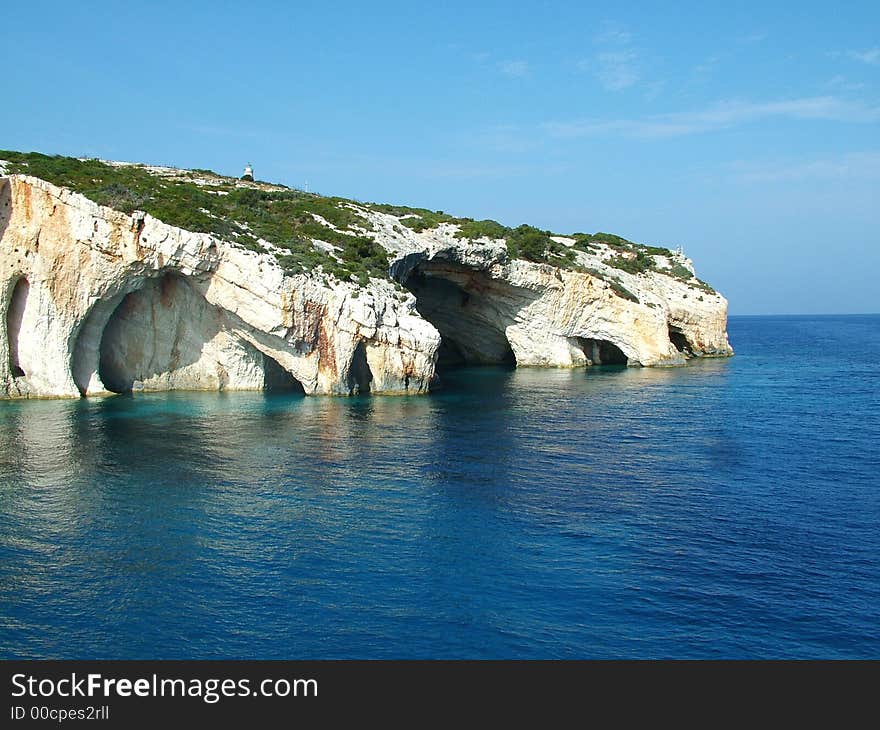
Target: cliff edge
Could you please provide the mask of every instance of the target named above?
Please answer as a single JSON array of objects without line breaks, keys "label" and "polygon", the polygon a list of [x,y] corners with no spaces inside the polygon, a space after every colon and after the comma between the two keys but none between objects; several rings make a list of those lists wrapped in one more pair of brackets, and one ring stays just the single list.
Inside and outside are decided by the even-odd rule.
[{"label": "cliff edge", "polygon": [[440,212],[328,198],[269,184],[225,178],[215,173],[0,151],[0,294],[5,326],[0,329],[0,397],[72,397],[143,390],[217,390],[300,389],[307,394],[399,393],[426,392],[436,380],[438,366],[459,363],[570,367],[614,363],[648,366],[677,366],[694,357],[732,355],[726,333],[727,301],[695,276],[692,263],[678,252],[635,244],[610,234],[556,235],[524,225],[512,230],[494,222],[456,218]]}]

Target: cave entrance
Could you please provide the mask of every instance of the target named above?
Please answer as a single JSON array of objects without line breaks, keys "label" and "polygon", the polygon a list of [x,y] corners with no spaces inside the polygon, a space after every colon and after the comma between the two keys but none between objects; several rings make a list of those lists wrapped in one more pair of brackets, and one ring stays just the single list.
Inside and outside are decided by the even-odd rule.
[{"label": "cave entrance", "polygon": [[[201,361],[207,343],[211,342],[220,331],[220,315],[184,276],[169,273],[159,278],[147,280],[142,287],[125,295],[109,315],[100,333],[97,355],[97,373],[105,389],[115,393],[127,393],[133,390],[136,382],[160,381],[171,374],[182,372]],[[160,390],[193,388],[201,390],[210,379],[203,370],[196,370],[188,375],[184,375],[171,387],[159,386]],[[213,384],[218,390],[223,388],[222,380],[218,376]],[[95,328],[90,326],[86,334],[93,338],[96,334]]]},{"label": "cave entrance", "polygon": [[685,335],[677,328],[669,325],[669,338],[672,343],[679,352],[687,356],[692,355],[692,349]]},{"label": "cave entrance", "polygon": [[348,384],[349,392],[353,394],[366,394],[370,393],[373,379],[373,375],[367,360],[365,343],[361,340],[355,349],[353,356],[348,378]]},{"label": "cave entrance", "polygon": [[26,374],[21,365],[19,344],[20,334],[30,287],[27,278],[22,278],[15,284],[7,311],[7,337],[10,371],[13,377],[22,377]]},{"label": "cave entrance", "polygon": [[610,341],[591,338],[579,338],[577,340],[585,355],[592,365],[628,365],[628,359],[624,352],[616,345]]},{"label": "cave entrance", "polygon": [[[438,351],[436,367],[438,371],[463,367],[476,366],[497,366],[515,368],[516,364],[515,354],[503,334],[494,331],[476,344],[466,340],[462,341],[458,332],[454,339],[438,327],[441,334],[441,341]],[[492,348],[487,357],[486,348],[487,344]],[[489,338],[494,341],[488,344]]]},{"label": "cave entrance", "polygon": [[110,316],[102,335],[99,347],[99,355],[98,374],[106,389],[115,393],[130,393],[136,378],[132,367],[127,366],[131,358],[128,352],[128,347],[132,339],[129,335],[128,318],[137,308],[139,298],[143,296],[140,289],[125,296]]},{"label": "cave entrance", "polygon": [[516,366],[516,357],[498,320],[502,317],[486,296],[482,296],[477,286],[467,290],[451,280],[416,269],[407,279],[404,285],[416,296],[416,310],[439,331],[441,338],[437,361],[437,370],[473,365]]},{"label": "cave entrance", "polygon": [[242,390],[305,394],[304,385],[271,355],[263,352],[238,330],[226,311],[209,303],[201,291],[199,282],[177,273],[166,273],[159,277],[146,279],[140,288],[100,301],[86,318],[76,340],[71,371],[81,394],[112,392],[191,390],[211,391]]},{"label": "cave entrance", "polygon": [[449,339],[445,337],[441,337],[441,341],[437,353],[437,357],[436,368],[439,370],[466,366],[466,359],[459,346]]},{"label": "cave entrance", "polygon": [[305,395],[304,389],[301,383],[291,373],[286,370],[275,360],[269,356],[264,354],[263,357],[263,371],[264,375],[263,386],[264,391],[270,393],[281,393],[300,394]]}]

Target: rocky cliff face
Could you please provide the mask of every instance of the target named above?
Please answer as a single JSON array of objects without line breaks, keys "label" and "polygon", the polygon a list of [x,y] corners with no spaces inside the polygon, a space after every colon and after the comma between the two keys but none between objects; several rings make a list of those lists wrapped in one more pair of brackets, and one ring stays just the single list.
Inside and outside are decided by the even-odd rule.
[{"label": "rocky cliff face", "polygon": [[[73,191],[23,173],[3,176],[0,168],[0,303],[6,318],[0,332],[0,397],[72,397],[138,390],[206,389],[211,390],[299,388],[308,394],[396,393],[428,391],[439,361],[565,367],[614,362],[645,366],[682,365],[688,357],[732,354],[726,338],[726,301],[718,294],[656,271],[634,275],[611,268],[600,246],[571,256],[579,265],[567,268],[510,258],[503,240],[456,238],[456,225],[446,223],[418,232],[400,224],[404,217],[349,203],[370,225],[361,230],[389,252],[391,279],[370,278],[367,284],[339,280],[318,270],[292,274],[281,267],[267,242],[264,250],[250,250],[215,235],[177,228],[139,211],[130,215],[99,205]],[[574,239],[558,238],[560,246],[573,246]],[[630,298],[619,295],[622,284]]]}]

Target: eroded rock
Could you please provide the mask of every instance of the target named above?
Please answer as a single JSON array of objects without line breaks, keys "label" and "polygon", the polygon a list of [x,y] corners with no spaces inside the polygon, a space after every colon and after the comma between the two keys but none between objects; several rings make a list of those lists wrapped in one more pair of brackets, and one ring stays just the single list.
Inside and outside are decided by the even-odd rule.
[{"label": "eroded rock", "polygon": [[649,366],[682,365],[688,357],[732,354],[726,335],[726,300],[659,273],[636,276],[616,273],[638,302],[619,296],[597,270],[605,265],[600,257],[581,252],[579,271],[509,258],[503,241],[457,239],[455,225],[445,224],[420,233],[401,227],[399,218],[367,209],[359,210],[374,230],[366,232],[389,252],[392,278],[410,291],[404,292],[390,280],[371,279],[367,286],[338,281],[317,271],[290,276],[270,252],[255,252],[206,234],[176,228],[140,211],[130,215],[95,204],[83,196],[34,177],[16,174],[0,179],[0,301],[7,325],[0,330],[0,397],[72,397],[138,390],[223,390],[301,387],[306,394],[425,393],[435,375],[438,357],[470,363],[515,363],[519,366],[573,367],[612,362]]}]

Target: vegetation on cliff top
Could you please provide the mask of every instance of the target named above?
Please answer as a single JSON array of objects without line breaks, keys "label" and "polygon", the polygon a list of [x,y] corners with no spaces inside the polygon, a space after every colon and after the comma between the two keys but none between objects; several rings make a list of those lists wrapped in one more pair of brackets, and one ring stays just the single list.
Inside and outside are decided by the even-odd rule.
[{"label": "vegetation on cliff top", "polygon": [[[129,213],[141,210],[169,224],[190,230],[208,233],[255,251],[266,251],[258,239],[263,239],[276,247],[275,255],[282,267],[294,274],[309,270],[320,264],[325,271],[343,279],[354,277],[365,284],[367,276],[388,277],[388,262],[386,252],[369,237],[358,234],[358,227],[369,230],[368,222],[345,205],[346,201],[275,186],[245,185],[206,171],[190,171],[181,173],[189,178],[154,174],[140,165],[110,165],[100,161],[0,150],[0,159],[9,161],[8,172],[29,174],[78,192],[99,204]],[[312,238],[333,245],[333,255],[313,245]]]},{"label": "vegetation on cliff top", "polygon": [[[688,269],[679,263],[671,263],[676,255],[668,248],[639,244],[613,234],[602,232],[591,234],[581,233],[565,236],[523,224],[514,229],[492,220],[475,220],[471,218],[458,218],[441,211],[387,204],[370,204],[364,207],[399,217],[402,224],[417,232],[433,229],[444,223],[456,225],[455,237],[469,240],[490,239],[505,241],[510,259],[519,258],[538,263],[546,263],[562,268],[584,271],[609,282],[616,294],[637,302],[636,297],[623,286],[618,277],[579,265],[575,254],[577,250],[595,254],[604,246],[612,250],[612,255],[604,260],[605,264],[634,275],[655,271],[672,277],[708,292],[715,292],[710,286],[693,276]],[[670,262],[670,267],[658,267],[655,256],[665,256]],[[552,239],[561,237],[574,239],[573,245],[569,246]]]},{"label": "vegetation on cliff top", "polygon": [[[715,291],[674,260],[670,249],[640,245],[610,233],[573,233],[570,247],[553,239],[560,236],[525,224],[512,229],[495,221],[455,217],[442,211],[385,204],[366,204],[263,183],[246,183],[205,170],[157,172],[140,165],[109,164],[98,160],[0,150],[0,160],[8,161],[7,172],[29,174],[80,193],[99,204],[129,213],[139,209],[169,224],[194,231],[212,234],[248,249],[262,252],[268,250],[260,241],[268,242],[280,265],[292,274],[322,266],[324,271],[344,280],[353,278],[365,284],[368,277],[388,277],[389,262],[385,250],[370,237],[372,225],[360,212],[371,210],[396,216],[408,228],[418,233],[447,223],[456,226],[455,237],[468,240],[491,239],[505,241],[509,256],[568,269],[581,270],[608,281],[615,293],[625,298],[637,300],[614,275],[577,264],[577,250],[595,254],[607,246],[613,255],[604,257],[602,263],[634,275],[656,271],[710,292]],[[671,266],[659,268],[654,256],[668,257]],[[316,240],[328,246],[315,245]]]}]

